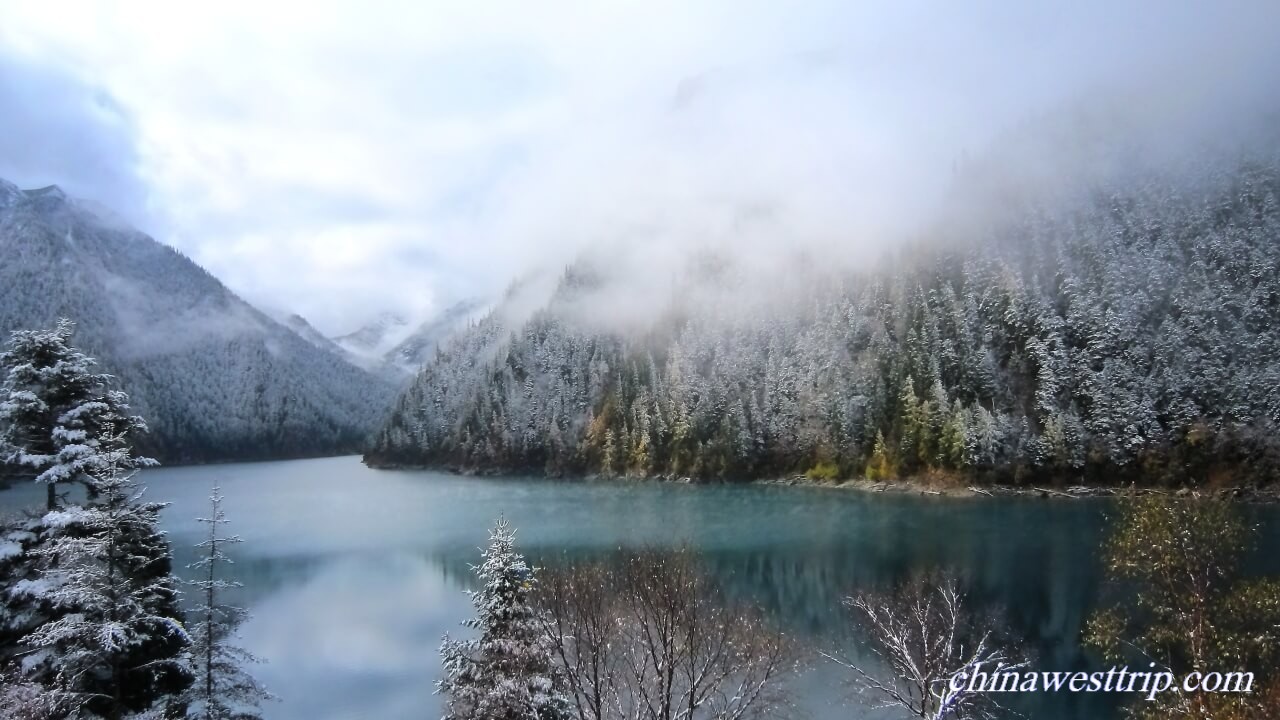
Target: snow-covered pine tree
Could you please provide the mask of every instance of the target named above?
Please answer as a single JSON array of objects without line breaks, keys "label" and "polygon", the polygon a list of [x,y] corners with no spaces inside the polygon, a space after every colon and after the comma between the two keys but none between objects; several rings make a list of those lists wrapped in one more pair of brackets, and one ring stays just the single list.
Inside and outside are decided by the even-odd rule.
[{"label": "snow-covered pine tree", "polygon": [[66,716],[66,712],[59,708],[55,698],[45,692],[42,687],[26,679],[15,662],[0,668],[0,716],[9,720],[52,720]]},{"label": "snow-covered pine tree", "polygon": [[[155,464],[154,460],[136,455],[128,448],[134,434],[146,428],[141,418],[129,415],[128,395],[109,389],[110,376],[93,372],[95,361],[68,344],[75,326],[64,319],[54,329],[13,332],[8,350],[0,354],[0,367],[4,372],[0,395],[0,461],[25,469],[24,476],[48,486],[47,509],[55,510],[59,499],[57,487],[75,481],[84,484],[91,500],[96,492],[92,477],[113,461],[121,471]],[[55,609],[44,594],[43,561],[35,551],[65,530],[47,525],[45,517],[18,517],[0,526],[0,643],[0,666],[27,650],[18,642],[40,625],[67,611]],[[166,546],[158,554],[167,557]]]},{"label": "snow-covered pine tree", "polygon": [[[713,288],[694,275],[674,278],[670,303],[654,297],[653,326],[644,332],[587,320],[577,311],[594,303],[593,289],[565,280],[552,301],[520,323],[511,324],[515,304],[495,311],[445,346],[417,377],[382,430],[369,462],[518,471],[547,467],[558,473],[634,472],[734,480],[803,473],[820,453],[849,468],[873,466],[874,438],[881,432],[895,472],[907,475],[941,464],[974,479],[1014,482],[1031,467],[1047,482],[1200,482],[1214,472],[1229,471],[1242,485],[1280,480],[1280,332],[1280,272],[1280,157],[1272,145],[1252,161],[1209,161],[1194,184],[1159,173],[1140,183],[1106,181],[1088,192],[1019,203],[979,237],[923,239],[909,263],[892,262],[847,273],[809,260],[778,276],[803,291],[788,299],[784,294],[733,291],[720,302],[683,301],[735,285],[754,289],[753,270],[728,257]],[[572,276],[594,275],[609,287],[610,264],[588,255],[575,261]],[[646,417],[651,425],[643,463],[635,455]],[[905,404],[903,379],[913,377],[915,402]],[[965,429],[965,456],[957,458],[959,425]],[[748,428],[730,416],[744,407]],[[944,428],[949,449],[939,451]]]},{"label": "snow-covered pine tree", "polygon": [[437,682],[437,693],[446,697],[446,720],[557,720],[568,717],[568,701],[563,692],[563,684],[553,660],[554,644],[545,631],[532,600],[535,580],[533,572],[514,547],[515,532],[505,520],[500,519],[490,533],[490,544],[483,553],[484,563],[475,569],[482,588],[470,593],[477,616],[464,622],[465,626],[479,632],[479,638],[459,641],[446,637],[441,649],[445,677]]},{"label": "snow-covered pine tree", "polygon": [[188,582],[197,592],[203,603],[190,611],[188,632],[191,638],[189,666],[196,679],[185,696],[188,718],[206,720],[260,720],[259,706],[262,701],[272,699],[272,695],[245,670],[245,665],[262,662],[246,650],[229,643],[232,633],[248,616],[246,610],[222,602],[221,593],[242,586],[237,582],[226,580],[219,575],[219,568],[234,562],[226,554],[226,546],[241,543],[239,536],[219,536],[219,526],[228,523],[223,509],[220,488],[215,485],[210,496],[211,515],[197,520],[208,525],[208,537],[195,546],[204,553],[202,558],[188,567],[198,572],[198,578]]},{"label": "snow-covered pine tree", "polygon": [[29,589],[39,588],[40,569],[36,558],[29,551],[48,534],[41,517],[29,517],[24,514],[9,518],[0,518],[0,674],[27,651],[18,641],[50,617],[49,609],[42,599],[33,596]]},{"label": "snow-covered pine tree", "polygon": [[[57,485],[84,479],[105,457],[98,447],[104,430],[109,423],[123,442],[146,427],[141,418],[128,415],[128,395],[108,389],[112,376],[94,372],[96,361],[69,344],[75,324],[62,318],[53,330],[25,330],[12,332],[8,350],[0,354],[0,368],[6,373],[0,391],[0,445],[4,463],[27,468],[34,481],[47,484],[47,510],[54,510],[58,505]],[[150,459],[129,455],[119,458],[122,468],[155,464]]]},{"label": "snow-covered pine tree", "polygon": [[181,620],[168,543],[158,526],[158,515],[164,504],[142,501],[142,490],[134,481],[132,452],[122,434],[108,426],[101,438],[99,459],[87,473],[96,498],[84,507],[70,506],[47,512],[42,522],[49,536],[29,550],[41,567],[39,578],[20,581],[12,592],[45,603],[52,617],[36,627],[21,641],[31,652],[22,660],[26,676],[44,688],[46,696],[63,707],[75,708],[72,718],[85,715],[116,719],[147,710],[187,689],[193,678],[180,659],[189,641]]}]

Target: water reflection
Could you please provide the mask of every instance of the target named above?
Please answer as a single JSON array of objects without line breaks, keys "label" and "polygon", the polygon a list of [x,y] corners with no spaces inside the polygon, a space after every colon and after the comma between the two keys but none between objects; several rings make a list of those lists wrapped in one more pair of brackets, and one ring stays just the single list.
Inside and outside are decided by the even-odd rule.
[{"label": "water reflection", "polygon": [[[617,562],[625,547],[690,543],[702,551],[710,571],[729,596],[756,604],[788,629],[820,645],[860,657],[860,645],[847,633],[839,598],[858,588],[887,587],[925,568],[945,568],[958,574],[980,608],[1002,608],[1015,635],[1027,638],[1043,669],[1070,670],[1091,666],[1078,644],[1081,628],[1099,593],[1098,547],[1107,503],[1013,499],[947,500],[929,497],[871,496],[842,491],[771,487],[697,487],[652,483],[586,483],[464,478],[430,472],[369,472],[354,458],[333,459],[153,470],[143,476],[154,498],[173,502],[164,516],[180,569],[191,561],[210,485],[222,484],[232,530],[247,541],[236,548],[234,574],[245,585],[236,598],[256,616],[242,630],[242,644],[270,662],[254,671],[283,701],[267,706],[267,717],[283,720],[399,719],[434,717],[441,707],[431,688],[439,671],[438,646],[443,632],[457,633],[471,609],[463,590],[492,520],[502,513],[518,527],[520,547],[540,565],[587,559]],[[802,680],[803,710],[814,720],[873,716],[841,705],[845,693],[833,668],[821,666]],[[1105,696],[1065,695],[1019,706],[1033,718],[1100,720],[1118,715]],[[0,493],[0,507],[39,501],[38,487]],[[1274,511],[1259,511],[1267,526],[1263,547],[1280,548],[1280,526]],[[1257,560],[1277,572],[1277,552]]]}]

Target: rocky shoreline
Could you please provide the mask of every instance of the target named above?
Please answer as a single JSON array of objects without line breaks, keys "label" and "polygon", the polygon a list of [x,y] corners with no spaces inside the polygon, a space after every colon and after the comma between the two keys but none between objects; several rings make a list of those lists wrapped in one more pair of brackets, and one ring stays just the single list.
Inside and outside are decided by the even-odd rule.
[{"label": "rocky shoreline", "polygon": [[[1127,496],[1164,496],[1194,499],[1216,499],[1263,503],[1280,502],[1280,486],[1260,488],[1248,487],[1197,488],[1184,487],[1175,489],[1125,486],[1109,486],[1075,485],[1062,488],[1054,488],[1031,485],[1014,486],[1006,485],[940,485],[921,480],[907,479],[888,481],[854,480],[832,481],[817,481],[798,475],[793,477],[752,481],[757,484],[818,487],[876,493],[914,494],[953,497],[976,497],[1017,496],[1070,499]],[[681,482],[696,482],[685,477]]]},{"label": "rocky shoreline", "polygon": [[[1041,485],[1019,485],[958,483],[953,480],[940,482],[927,476],[875,481],[864,479],[826,480],[812,479],[800,474],[786,477],[757,479],[736,482],[671,475],[637,476],[609,476],[597,474],[562,476],[553,479],[590,481],[613,480],[651,481],[685,484],[729,484],[813,487],[873,493],[908,494],[957,498],[1013,496],[1034,497],[1046,499],[1074,499],[1129,496],[1164,496],[1194,499],[1217,499],[1251,503],[1280,503],[1280,485],[1261,487],[1202,487],[1160,488],[1132,486],[1071,485],[1063,487],[1049,487]],[[379,463],[367,464],[374,469],[407,469],[434,470],[470,476],[491,477],[540,475],[536,472],[498,471],[474,468],[438,467]]]}]

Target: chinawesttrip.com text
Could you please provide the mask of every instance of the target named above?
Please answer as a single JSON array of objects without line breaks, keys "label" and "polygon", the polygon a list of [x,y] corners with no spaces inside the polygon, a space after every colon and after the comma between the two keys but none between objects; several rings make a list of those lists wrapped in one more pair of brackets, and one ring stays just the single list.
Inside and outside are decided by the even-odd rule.
[{"label": "chinawesttrip.com text", "polygon": [[1037,671],[1007,668],[1002,662],[986,673],[979,662],[971,671],[957,672],[948,683],[954,693],[1032,693],[1036,692],[1111,693],[1143,693],[1149,701],[1164,692],[1195,692],[1252,693],[1254,677],[1253,672],[1190,672],[1180,678],[1170,671],[1157,669],[1153,662],[1144,670],[1133,671],[1126,666],[1119,667],[1113,666],[1107,670],[1091,672],[1075,671]]}]

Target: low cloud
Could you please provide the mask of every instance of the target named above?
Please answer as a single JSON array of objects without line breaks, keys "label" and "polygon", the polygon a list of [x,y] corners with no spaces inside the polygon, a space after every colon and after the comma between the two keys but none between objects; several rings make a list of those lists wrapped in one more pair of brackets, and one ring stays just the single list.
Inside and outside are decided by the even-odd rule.
[{"label": "low cloud", "polygon": [[135,225],[146,227],[153,223],[148,208],[148,188],[143,179],[136,127],[127,110],[117,103],[104,88],[54,65],[10,52],[0,52],[0,177],[27,189],[57,184],[71,195],[95,199]]},{"label": "low cloud", "polygon": [[[806,251],[856,266],[915,230],[952,190],[953,169],[966,158],[981,157],[1025,123],[1097,97],[1129,99],[1122,113],[1140,134],[1178,119],[1211,117],[1220,98],[1274,95],[1280,6],[1272,2],[1124,4],[1094,0],[1062,6],[981,2],[952,7],[924,2],[875,3],[651,2],[639,3],[516,2],[322,5],[300,13],[283,6],[229,2],[193,9],[119,2],[72,10],[47,2],[10,8],[0,38],[31,56],[73,69],[82,85],[110,91],[138,148],[119,157],[118,169],[138,166],[163,220],[163,236],[254,302],[302,313],[329,334],[343,333],[384,308],[425,315],[464,295],[495,296],[516,275],[541,266],[553,275],[588,246],[611,246],[619,272],[647,291],[661,289],[675,262],[694,248],[726,248],[757,268]],[[115,205],[106,188],[130,184],[104,176],[77,191]],[[1070,154],[1039,156],[1042,175],[1053,177]]]}]

